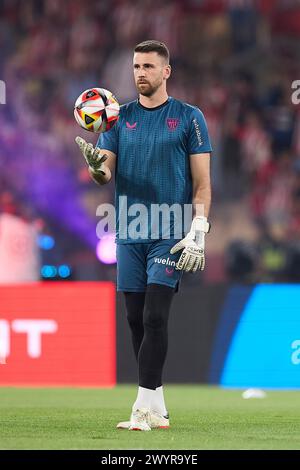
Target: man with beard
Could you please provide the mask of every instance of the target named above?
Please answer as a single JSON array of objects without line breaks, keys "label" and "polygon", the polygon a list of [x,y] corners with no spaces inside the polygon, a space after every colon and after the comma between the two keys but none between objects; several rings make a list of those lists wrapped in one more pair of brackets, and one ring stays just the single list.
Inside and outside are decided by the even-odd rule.
[{"label": "man with beard", "polygon": [[[199,109],[168,96],[166,86],[171,73],[168,47],[159,41],[149,40],[138,44],[134,50],[133,64],[135,84],[139,95],[138,99],[121,107],[119,120],[111,130],[100,135],[96,148],[79,138],[75,139],[88,163],[91,176],[99,184],[108,183],[115,172],[116,195],[117,289],[124,292],[127,316],[131,332],[134,351],[138,366],[139,387],[136,400],[133,405],[130,420],[118,424],[118,428],[147,431],[153,428],[169,428],[169,418],[164,399],[162,380],[162,374],[168,348],[168,319],[172,299],[176,291],[183,271],[195,272],[204,269],[204,238],[209,229],[208,216],[211,198],[210,177],[210,158],[211,146],[204,116]],[[183,228],[188,226],[182,216],[186,207],[190,208],[190,221],[188,231]],[[157,213],[170,208],[168,217],[158,217]]]}]

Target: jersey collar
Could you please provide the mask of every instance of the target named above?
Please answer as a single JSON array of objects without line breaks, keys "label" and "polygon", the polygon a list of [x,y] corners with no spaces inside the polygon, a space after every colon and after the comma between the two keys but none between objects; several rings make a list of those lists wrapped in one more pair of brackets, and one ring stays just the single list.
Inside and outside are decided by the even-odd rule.
[{"label": "jersey collar", "polygon": [[165,106],[170,102],[171,98],[172,97],[168,97],[168,98],[165,102],[158,106],[151,108],[146,107],[141,104],[138,97],[137,101],[137,105],[143,109],[147,111],[155,111]]}]

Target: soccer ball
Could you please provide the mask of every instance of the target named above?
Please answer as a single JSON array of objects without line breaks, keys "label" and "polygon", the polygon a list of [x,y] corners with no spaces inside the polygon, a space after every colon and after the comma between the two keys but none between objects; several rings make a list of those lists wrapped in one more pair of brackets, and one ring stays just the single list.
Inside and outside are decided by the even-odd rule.
[{"label": "soccer ball", "polygon": [[74,115],[77,122],[83,129],[97,133],[105,132],[111,129],[118,120],[119,116],[120,105],[114,95],[109,91],[103,88],[93,88],[84,91],[76,100],[74,108]]}]

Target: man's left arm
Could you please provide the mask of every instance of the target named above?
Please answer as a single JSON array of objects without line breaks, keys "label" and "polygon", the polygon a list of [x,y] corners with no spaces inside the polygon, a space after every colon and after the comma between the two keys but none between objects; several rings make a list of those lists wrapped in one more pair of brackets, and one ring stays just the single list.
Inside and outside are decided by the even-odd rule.
[{"label": "man's left arm", "polygon": [[208,218],[210,209],[211,201],[211,194],[210,171],[210,153],[203,153],[197,154],[190,155],[190,166],[192,178],[193,188],[193,217],[199,216]]},{"label": "man's left arm", "polygon": [[173,254],[180,250],[183,250],[181,255],[175,267],[180,270],[195,272],[198,270],[203,270],[205,265],[205,234],[210,230],[210,225],[207,220],[209,213],[211,201],[210,165],[210,152],[205,153],[190,154],[190,164],[193,187],[193,219],[190,231],[185,238],[172,247],[170,251]]}]

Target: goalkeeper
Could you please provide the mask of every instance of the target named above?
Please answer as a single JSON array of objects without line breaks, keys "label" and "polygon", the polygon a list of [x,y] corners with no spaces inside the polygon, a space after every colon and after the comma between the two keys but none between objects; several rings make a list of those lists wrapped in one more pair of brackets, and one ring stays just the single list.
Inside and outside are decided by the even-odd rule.
[{"label": "goalkeeper", "polygon": [[[149,431],[153,428],[169,428],[169,418],[164,399],[162,376],[168,345],[168,320],[172,300],[183,272],[194,272],[205,269],[205,235],[209,230],[208,216],[211,198],[210,175],[210,160],[211,146],[204,116],[199,109],[168,96],[166,84],[171,72],[168,49],[163,43],[156,41],[145,41],[135,47],[133,61],[134,77],[139,99],[121,107],[119,120],[111,130],[100,135],[96,148],[77,136],[76,140],[88,164],[91,176],[99,184],[107,184],[115,173],[116,193],[117,290],[124,292],[128,322],[131,330],[133,347],[138,367],[139,384],[136,401],[133,405],[129,421],[119,423],[117,427],[132,430]],[[154,222],[151,209],[155,206],[167,205],[171,206],[176,203],[183,209],[188,204],[194,211],[189,230],[184,230],[173,211],[167,224]],[[137,204],[146,208],[151,217],[141,219],[143,230],[129,231],[130,214]],[[128,203],[124,204],[125,195]]]}]

